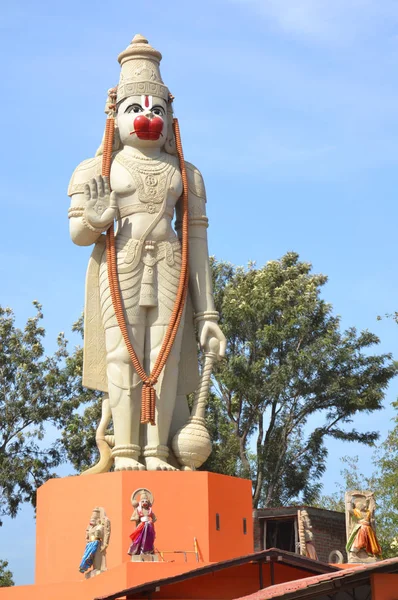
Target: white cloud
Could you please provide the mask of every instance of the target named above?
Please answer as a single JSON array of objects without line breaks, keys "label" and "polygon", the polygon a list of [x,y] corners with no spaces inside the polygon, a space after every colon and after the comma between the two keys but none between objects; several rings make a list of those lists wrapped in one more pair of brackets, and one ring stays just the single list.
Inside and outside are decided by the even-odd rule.
[{"label": "white cloud", "polygon": [[360,38],[368,38],[373,36],[378,28],[398,23],[398,3],[394,0],[383,0],[379,2],[372,0],[230,0],[234,3],[238,3],[254,11],[265,18],[270,25],[292,36],[322,43],[329,43],[348,44]]}]

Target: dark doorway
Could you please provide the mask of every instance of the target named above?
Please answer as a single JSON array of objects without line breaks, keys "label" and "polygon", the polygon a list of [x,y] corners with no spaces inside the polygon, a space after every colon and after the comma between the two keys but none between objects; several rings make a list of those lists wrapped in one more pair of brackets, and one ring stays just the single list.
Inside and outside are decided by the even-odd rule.
[{"label": "dark doorway", "polygon": [[296,537],[295,518],[286,518],[284,519],[267,519],[265,525],[265,548],[276,548],[292,552],[296,552]]}]

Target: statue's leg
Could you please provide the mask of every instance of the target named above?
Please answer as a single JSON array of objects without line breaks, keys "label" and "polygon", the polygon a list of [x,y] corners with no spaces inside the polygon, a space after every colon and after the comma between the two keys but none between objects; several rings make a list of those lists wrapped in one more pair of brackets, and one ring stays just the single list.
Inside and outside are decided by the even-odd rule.
[{"label": "statue's leg", "polygon": [[[182,334],[182,322],[166,364],[156,385],[156,400],[155,425],[146,425],[144,456],[147,470],[177,470],[166,461],[169,454],[168,441],[171,422],[175,405],[178,379],[178,369],[180,357]],[[155,324],[148,328],[146,336],[145,347],[151,348],[149,357],[151,370],[156,360],[168,326]]]},{"label": "statue's leg", "polygon": [[101,547],[101,542],[93,558],[93,571],[101,571],[102,556]]},{"label": "statue's leg", "polygon": [[[112,453],[115,460],[115,470],[143,470],[144,466],[138,461],[141,451],[139,443],[140,429],[141,389],[141,380],[133,368],[130,357],[119,327],[115,326],[106,329],[105,335],[107,358],[107,367],[108,385],[110,404],[114,429],[115,443]],[[145,325],[127,325],[131,342],[141,363],[144,351]]]}]

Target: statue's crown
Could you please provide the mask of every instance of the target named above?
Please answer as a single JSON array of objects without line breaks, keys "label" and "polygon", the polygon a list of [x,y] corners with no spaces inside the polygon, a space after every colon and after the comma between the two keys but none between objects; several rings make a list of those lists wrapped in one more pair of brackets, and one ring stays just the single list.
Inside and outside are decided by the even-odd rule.
[{"label": "statue's crown", "polygon": [[161,97],[167,102],[169,98],[169,90],[163,83],[161,76],[159,67],[162,56],[160,52],[155,49],[149,44],[147,39],[138,33],[127,48],[119,54],[118,60],[121,65],[121,72],[120,79],[117,91],[117,103],[132,95],[151,95]]}]

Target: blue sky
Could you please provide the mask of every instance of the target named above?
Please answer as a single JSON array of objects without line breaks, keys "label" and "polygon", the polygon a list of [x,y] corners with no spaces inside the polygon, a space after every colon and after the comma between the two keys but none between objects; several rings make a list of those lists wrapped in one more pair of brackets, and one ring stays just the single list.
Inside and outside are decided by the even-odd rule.
[{"label": "blue sky", "polygon": [[[0,115],[2,136],[1,185],[3,223],[0,248],[1,304],[14,308],[19,325],[32,313],[31,300],[38,299],[43,304],[49,351],[53,350],[58,331],[68,332],[82,310],[85,269],[90,250],[72,245],[68,236],[66,188],[72,171],[80,161],[93,155],[103,135],[105,92],[119,80],[118,53],[127,46],[135,33],[143,33],[163,54],[162,75],[175,97],[175,111],[180,121],[185,157],[202,171],[208,192],[210,253],[239,265],[254,259],[259,266],[292,250],[330,278],[323,294],[342,318],[342,325],[373,330],[382,339],[378,351],[397,353],[397,327],[389,320],[376,321],[377,315],[396,310],[398,302],[396,225],[398,141],[398,4],[393,0],[225,0],[126,2],[22,2],[9,3],[0,21],[1,77],[3,108]],[[6,521],[0,532],[0,558],[8,558],[18,584],[33,582],[34,548],[34,520],[28,507],[13,521]],[[371,453],[357,446],[332,443],[324,490],[332,492],[340,471],[339,456],[362,453],[361,466],[366,471]],[[377,428],[386,435],[393,412],[389,405],[397,396],[398,382],[392,382],[386,398],[386,409],[378,414],[358,419],[357,429]]]}]

